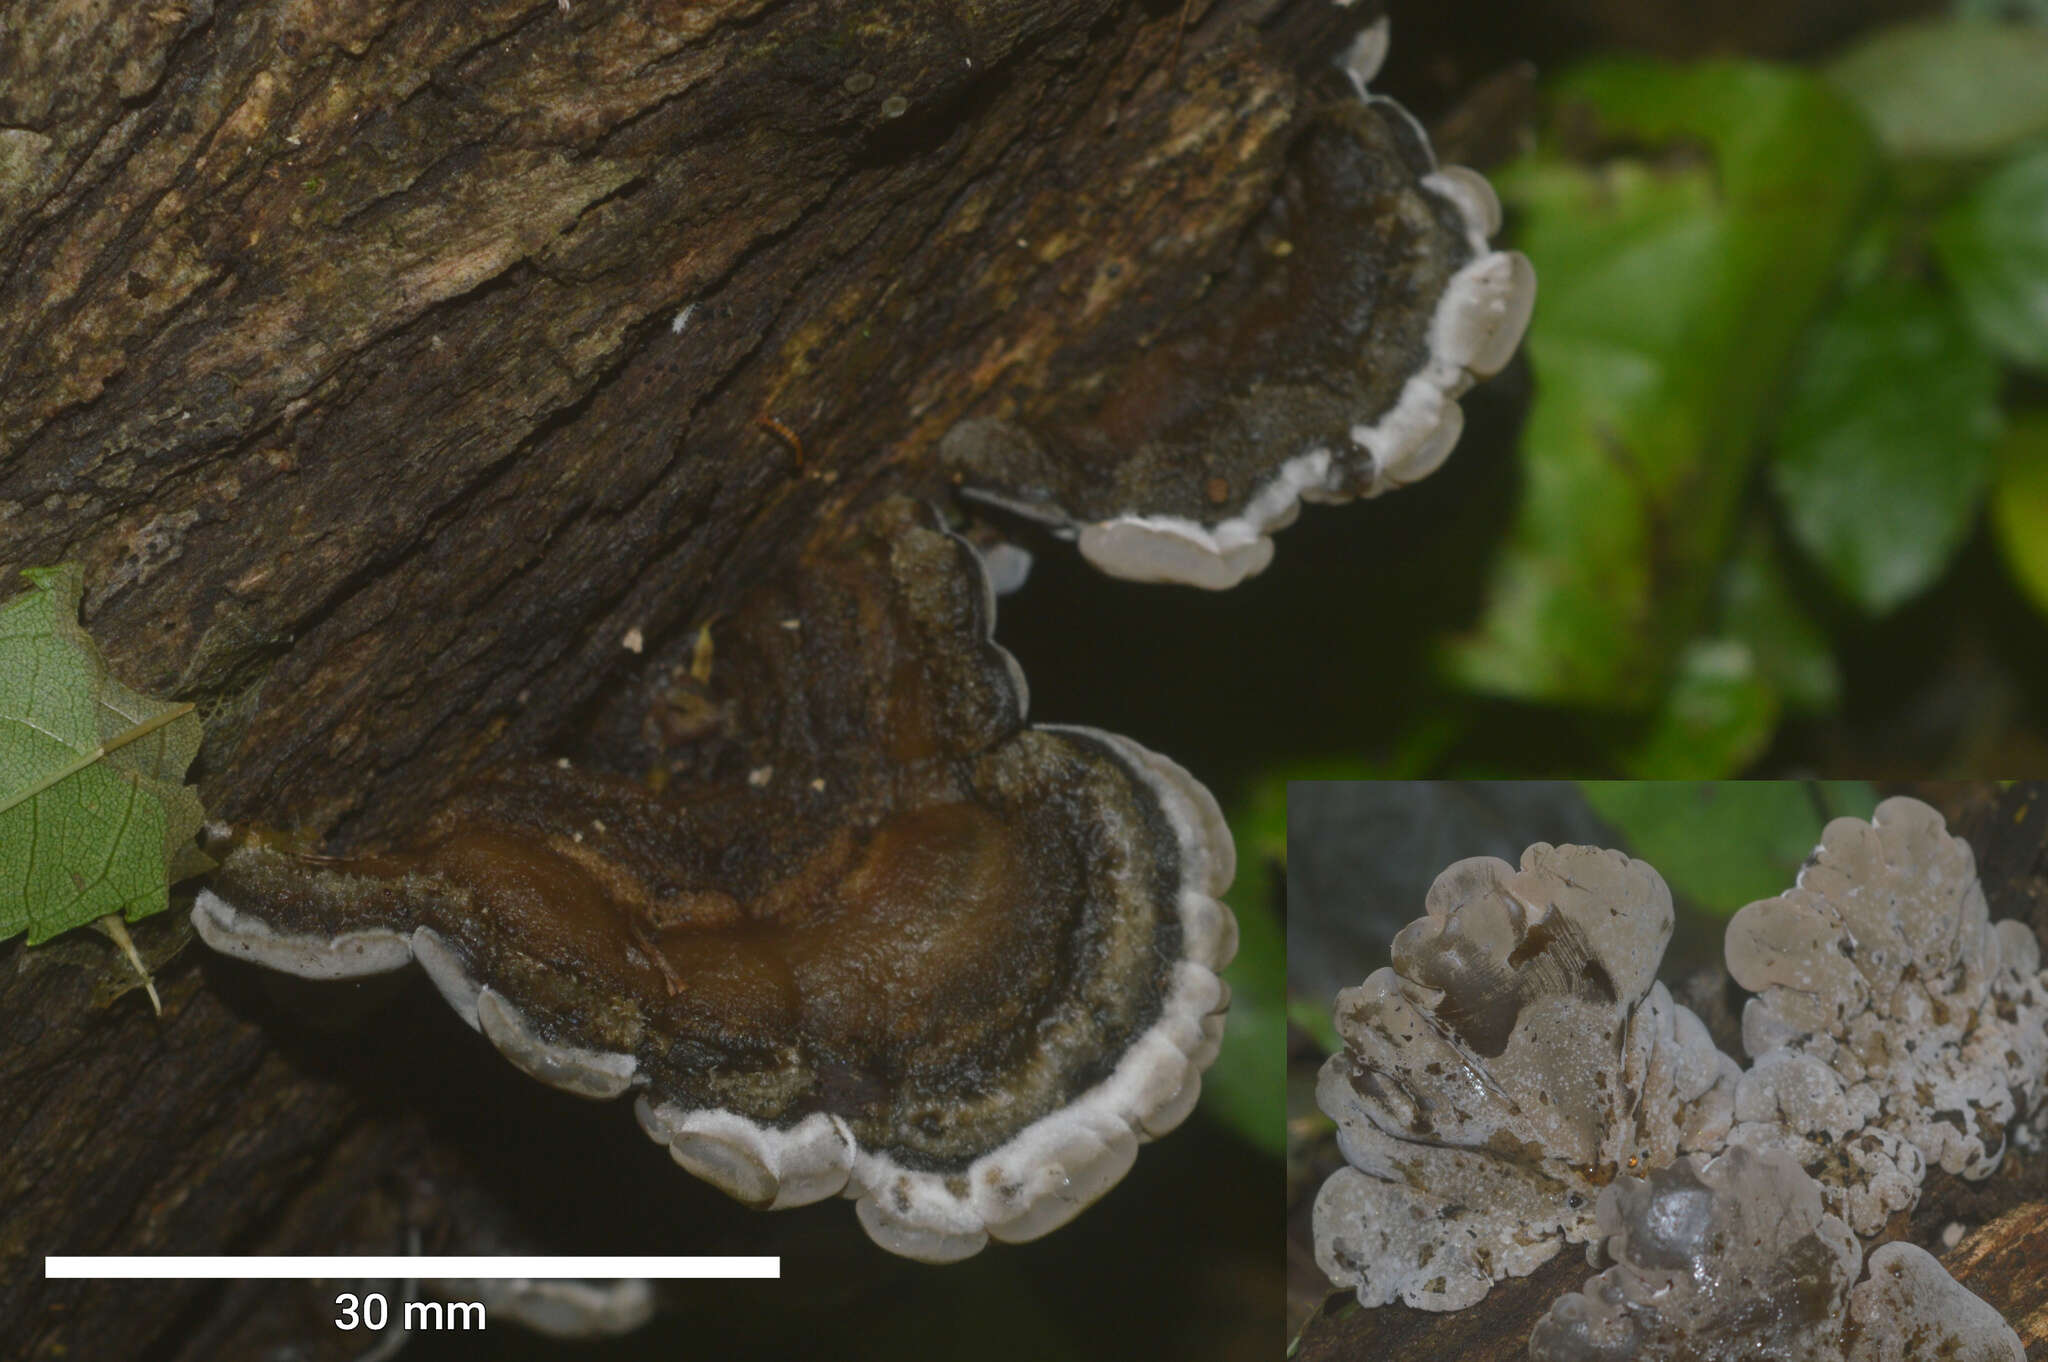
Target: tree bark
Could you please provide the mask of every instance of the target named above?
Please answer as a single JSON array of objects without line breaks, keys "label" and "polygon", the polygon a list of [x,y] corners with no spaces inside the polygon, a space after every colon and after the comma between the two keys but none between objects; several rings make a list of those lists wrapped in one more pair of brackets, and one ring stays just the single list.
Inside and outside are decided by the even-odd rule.
[{"label": "tree bark", "polygon": [[[1243,0],[1196,5],[1030,0],[988,6],[590,0],[462,4],[304,0],[97,6],[53,0],[0,14],[0,573],[69,558],[87,565],[86,624],[130,685],[199,703],[208,722],[198,773],[209,812],[358,843],[404,829],[484,766],[573,748],[612,695],[645,683],[779,556],[878,488],[944,493],[925,453],[952,424],[1042,385],[1072,338],[1187,285],[1259,212],[1333,52],[1377,7]],[[362,1348],[274,1291],[42,1282],[43,1253],[393,1250],[407,1224],[448,1241],[452,1202],[506,1195],[480,1168],[554,1131],[585,1161],[589,1127],[550,1096],[495,1070],[409,986],[299,990],[321,1012],[377,1009],[384,1029],[362,1043],[295,1027],[243,972],[184,949],[183,899],[137,932],[166,1004],[154,1019],[94,938],[0,947],[0,1332],[31,1357],[250,1357],[281,1337],[320,1357]],[[655,1196],[702,1240],[757,1247],[782,1232],[698,1189]],[[579,1175],[584,1193],[634,1200],[659,1154],[615,1115],[618,1169]],[[586,1211],[538,1203],[514,1217],[572,1237]],[[674,1252],[651,1209],[633,1231]],[[479,1135],[484,1111],[528,1129]]]}]

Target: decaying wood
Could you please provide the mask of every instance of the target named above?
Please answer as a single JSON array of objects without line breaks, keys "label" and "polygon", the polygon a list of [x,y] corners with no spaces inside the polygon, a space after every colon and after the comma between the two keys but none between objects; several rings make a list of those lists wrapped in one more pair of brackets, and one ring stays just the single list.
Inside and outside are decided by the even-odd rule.
[{"label": "decaying wood", "polygon": [[[0,570],[76,558],[88,569],[86,622],[126,682],[201,704],[209,722],[199,772],[210,811],[351,841],[404,827],[480,767],[573,745],[613,692],[676,660],[772,556],[878,485],[924,486],[923,452],[958,419],[1043,376],[1060,348],[1225,249],[1264,200],[1313,76],[1374,7],[1237,0],[1182,6],[1056,0],[981,6],[780,2],[308,0],[95,5],[54,0],[0,12]],[[42,954],[0,947],[0,1334],[31,1357],[239,1356],[257,1345],[246,1293],[177,1286],[44,1285],[32,1261],[45,1252],[327,1251],[345,1229],[371,1248],[395,1218],[361,1209],[373,1172],[447,1163],[447,1097],[425,1117],[335,1064],[336,1043],[290,1036],[242,977],[188,949],[174,912],[137,932],[166,999],[161,1023],[132,995],[107,1000],[94,942]]]},{"label": "decaying wood", "polygon": [[[1998,1172],[1982,1183],[1969,1183],[1933,1168],[1912,1214],[1896,1216],[1878,1241],[1903,1238],[1934,1252],[1957,1279],[1997,1307],[2022,1338],[2032,1359],[2048,1358],[2048,1282],[2039,1265],[2048,1260],[2048,1150],[2011,1150]],[[1569,1246],[1530,1276],[1498,1283],[1480,1305],[1459,1312],[1434,1314],[1398,1305],[1366,1311],[1349,1292],[1332,1292],[1302,1328],[1291,1356],[1295,1362],[1440,1362],[1524,1362],[1529,1332],[1560,1294],[1578,1290],[1593,1273],[1578,1246]],[[2001,791],[1987,784],[1923,786],[1910,791],[1942,811],[1952,831],[1970,841],[1994,916],[2020,918],[2048,941],[2048,784],[2028,782]],[[1298,1261],[1307,1251],[1307,1206],[1298,1196],[1290,1221],[1290,1255]],[[1964,1235],[1952,1248],[1943,1240],[1952,1225]]]}]

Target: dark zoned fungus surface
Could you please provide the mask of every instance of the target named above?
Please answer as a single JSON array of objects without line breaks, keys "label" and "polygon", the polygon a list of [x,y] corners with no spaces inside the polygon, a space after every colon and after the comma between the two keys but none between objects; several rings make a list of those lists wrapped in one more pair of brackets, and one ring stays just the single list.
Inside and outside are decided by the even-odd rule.
[{"label": "dark zoned fungus surface", "polygon": [[[1392,100],[1368,97],[1324,104],[1293,145],[1272,202],[1191,310],[1155,312],[1078,344],[1053,370],[1051,395],[1008,419],[965,421],[946,438],[940,456],[969,496],[1076,533],[1084,556],[1110,575],[1224,588],[1264,569],[1273,551],[1267,532],[1289,524],[1303,500],[1340,501],[1377,494],[1428,475],[1447,457],[1463,426],[1457,396],[1510,359],[1530,315],[1536,282],[1524,256],[1487,249],[1501,211],[1490,187],[1469,169],[1439,169],[1421,128]],[[1370,71],[1354,47],[1350,72],[1362,95]]]},{"label": "dark zoned fungus surface", "polygon": [[1123,1175],[1138,1144],[1184,1118],[1219,1040],[1227,993],[1215,975],[1234,950],[1234,926],[1215,898],[1231,878],[1229,840],[1208,794],[1172,764],[1109,734],[1025,726],[1022,676],[988,636],[993,610],[975,551],[911,502],[888,500],[766,582],[720,627],[708,703],[751,739],[723,755],[729,778],[654,795],[641,782],[559,766],[513,769],[469,791],[399,850],[334,862],[249,844],[230,855],[194,918],[215,948],[297,973],[332,978],[421,963],[459,1012],[534,1077],[594,1097],[641,1089],[640,1120],[688,1168],[754,1205],[786,1207],[845,1192],[878,1242],[915,1257],[958,1258],[996,1237],[1026,1239],[1061,1224]]}]

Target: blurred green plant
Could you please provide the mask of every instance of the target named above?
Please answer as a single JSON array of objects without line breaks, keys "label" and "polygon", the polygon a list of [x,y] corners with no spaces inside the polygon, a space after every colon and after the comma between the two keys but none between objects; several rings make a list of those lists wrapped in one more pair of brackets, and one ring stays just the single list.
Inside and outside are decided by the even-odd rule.
[{"label": "blurred green plant", "polygon": [[1655,866],[1675,893],[1702,910],[1725,918],[1750,902],[1784,893],[1816,846],[1829,819],[1845,816],[1868,818],[1877,806],[1876,792],[1867,783],[1850,781],[1623,782],[1585,781],[1580,787],[1592,808],[1623,836],[1631,853]]},{"label": "blurred green plant", "polygon": [[1285,784],[1264,781],[1230,821],[1238,855],[1237,876],[1227,898],[1239,925],[1239,953],[1222,975],[1233,993],[1222,1051],[1203,1081],[1203,1109],[1261,1151],[1280,1158],[1285,1151],[1286,945],[1273,888],[1284,873],[1286,850]]},{"label": "blurred green plant", "polygon": [[1926,593],[1954,564],[1988,506],[2013,583],[2048,616],[2048,415],[2032,410],[2048,360],[2048,29],[1978,16],[1883,30],[1818,70],[1749,61],[1594,60],[1554,79],[1534,149],[1493,175],[1542,289],[1526,345],[1536,390],[1519,447],[1521,486],[1508,533],[1493,551],[1476,623],[1440,648],[1443,678],[1472,704],[1536,706],[1570,718],[1590,739],[1589,762],[1628,776],[1726,777],[1756,763],[1789,716],[1829,713],[1841,700],[1839,652],[1858,631]]}]

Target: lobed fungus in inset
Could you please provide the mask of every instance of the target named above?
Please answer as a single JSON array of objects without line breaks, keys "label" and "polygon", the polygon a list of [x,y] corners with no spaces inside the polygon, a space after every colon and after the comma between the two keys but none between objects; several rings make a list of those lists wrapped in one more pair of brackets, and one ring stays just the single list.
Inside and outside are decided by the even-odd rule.
[{"label": "lobed fungus in inset", "polygon": [[2024,1362],[2020,1341],[1992,1307],[1955,1281],[1930,1254],[1908,1243],[1888,1243],[1870,1254],[1867,1278],[1856,1281],[1863,1251],[1847,1224],[1826,1211],[1820,1188],[1789,1155],[1734,1146],[1714,1159],[1695,1153],[1643,1177],[1622,1177],[1601,1192],[1597,1209],[1600,1258],[1615,1264],[1556,1301],[1531,1334],[1528,1352],[1533,1362],[1883,1362],[1939,1358],[1957,1362]]},{"label": "lobed fungus in inset", "polygon": [[1111,576],[1225,589],[1265,569],[1273,553],[1270,533],[1292,522],[1301,503],[1373,496],[1428,475],[1446,458],[1462,430],[1461,393],[1505,366],[1519,343],[1534,303],[1535,277],[1526,257],[1487,245],[1500,223],[1500,203],[1482,177],[1466,168],[1438,168],[1424,132],[1400,106],[1365,89],[1387,47],[1383,21],[1361,34],[1339,63],[1358,92],[1320,107],[1296,142],[1271,205],[1209,282],[1193,315],[1139,336],[1107,335],[1068,364],[1061,396],[1023,419],[964,421],[948,434],[939,451],[966,495],[1074,534],[1086,559]]},{"label": "lobed fungus in inset", "polygon": [[1743,1039],[1755,1063],[1741,1080],[1733,1142],[1790,1152],[1829,1189],[1831,1204],[1862,1234],[1874,1234],[1889,1213],[1911,1207],[1929,1161],[1966,1178],[1984,1178],[1998,1166],[2012,1128],[2038,1100],[2048,1065],[2048,981],[2032,931],[2014,920],[1992,924],[1968,844],[1948,834],[1939,813],[1915,799],[1889,798],[1870,821],[1834,819],[1791,891],[1744,907],[1728,925],[1727,965],[1736,982],[1757,994],[1743,1011]]},{"label": "lobed fungus in inset", "polygon": [[1653,977],[1674,923],[1669,891],[1654,869],[1617,851],[1537,843],[1524,852],[1519,869],[1494,858],[1465,859],[1441,873],[1427,896],[1427,914],[1395,937],[1392,965],[1338,996],[1335,1017],[1347,1047],[1324,1065],[1317,1093],[1349,1164],[1324,1183],[1314,1209],[1317,1258],[1327,1275],[1371,1307],[1399,1299],[1425,1309],[1456,1310],[1477,1302],[1496,1280],[1529,1273],[1563,1246],[1592,1236],[1599,1189],[1620,1173],[1668,1164],[1684,1151],[1718,1149],[1731,1120],[1737,1066],[1714,1047],[1702,1023]]},{"label": "lobed fungus in inset", "polygon": [[251,840],[231,853],[193,910],[196,928],[214,949],[303,976],[344,978],[419,962],[455,1010],[521,1069],[551,1085],[600,1099],[634,1091],[641,1125],[687,1169],[753,1206],[779,1209],[844,1194],[878,1244],[932,1262],[966,1257],[993,1238],[1028,1240],[1065,1222],[1123,1177],[1139,1146],[1185,1118],[1220,1042],[1236,926],[1218,898],[1234,874],[1231,840],[1211,796],[1174,763],[1108,733],[1025,725],[1023,676],[990,635],[994,604],[978,553],[915,503],[894,498],[814,540],[719,623],[715,669],[703,665],[707,775],[656,795],[638,781],[553,763],[502,771],[469,791],[401,847],[339,859],[297,857]]}]

